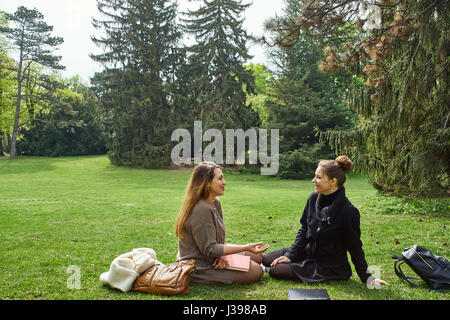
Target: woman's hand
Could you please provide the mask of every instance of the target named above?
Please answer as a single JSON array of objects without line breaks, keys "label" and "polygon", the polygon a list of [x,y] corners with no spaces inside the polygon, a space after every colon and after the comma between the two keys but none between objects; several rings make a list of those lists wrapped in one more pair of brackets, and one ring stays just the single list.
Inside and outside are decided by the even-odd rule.
[{"label": "woman's hand", "polygon": [[271,267],[272,267],[279,263],[289,263],[292,261],[287,257],[285,256],[281,256],[277,258],[271,263]]},{"label": "woman's hand", "polygon": [[389,284],[385,281],[380,279],[374,278],[373,280],[366,284],[369,289],[375,289],[373,288],[380,289],[382,285],[387,285]]},{"label": "woman's hand", "polygon": [[261,247],[263,244],[263,242],[259,242],[257,243],[251,243],[246,245],[246,247],[247,247],[245,251],[249,251],[255,254],[259,254],[265,251],[266,251],[269,246],[267,243],[265,246]]},{"label": "woman's hand", "polygon": [[224,257],[226,256],[222,256],[217,258],[216,258],[213,263],[214,270],[215,269],[223,269],[227,267],[228,265],[228,260]]}]

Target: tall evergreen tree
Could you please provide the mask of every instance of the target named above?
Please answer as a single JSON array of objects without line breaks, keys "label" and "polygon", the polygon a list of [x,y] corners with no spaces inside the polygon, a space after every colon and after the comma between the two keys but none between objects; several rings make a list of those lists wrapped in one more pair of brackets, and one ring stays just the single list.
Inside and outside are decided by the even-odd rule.
[{"label": "tall evergreen tree", "polygon": [[105,33],[104,37],[92,37],[93,42],[106,49],[103,54],[90,56],[105,65],[105,70],[93,79],[102,104],[104,120],[106,124],[108,153],[113,164],[152,167],[170,165],[171,114],[173,110],[173,99],[171,92],[175,78],[175,67],[180,57],[180,51],[177,46],[180,35],[175,22],[176,14],[176,3],[172,0],[97,0],[98,8],[105,18],[104,20],[93,20],[93,26]]},{"label": "tall evergreen tree", "polygon": [[195,37],[196,43],[188,49],[189,53],[188,57],[192,76],[193,93],[196,103],[195,117],[203,121],[205,127],[214,127],[218,129],[231,128],[249,128],[258,124],[259,120],[256,112],[246,105],[246,92],[254,93],[254,78],[250,70],[244,68],[245,61],[251,58],[245,43],[251,38],[243,28],[243,20],[240,15],[251,4],[243,4],[241,0],[202,0],[201,6],[196,10],[188,11],[186,17],[182,19],[186,31]]},{"label": "tall evergreen tree", "polygon": [[[330,141],[338,147],[337,152],[351,155],[358,169],[368,174],[369,179],[378,189],[399,194],[429,195],[448,194],[450,179],[449,152],[450,148],[449,105],[449,69],[450,43],[449,32],[450,1],[404,0],[395,1],[343,0],[322,1],[298,0],[301,6],[295,19],[287,20],[278,19],[270,26],[272,30],[289,30],[289,36],[275,40],[283,46],[292,46],[302,31],[322,41],[326,57],[321,66],[323,70],[332,71],[344,69],[352,73],[354,82],[346,100],[359,116],[356,129],[348,132],[334,131],[327,135]],[[342,32],[351,27],[355,32]]]},{"label": "tall evergreen tree", "polygon": [[64,41],[61,37],[52,37],[51,34],[53,27],[48,25],[43,19],[43,15],[36,9],[30,9],[20,6],[14,14],[6,14],[6,18],[16,26],[14,27],[1,27],[0,31],[6,34],[6,37],[11,40],[18,52],[19,59],[18,63],[17,80],[17,94],[15,118],[11,144],[10,157],[13,158],[16,156],[16,142],[19,131],[19,126],[22,96],[22,87],[24,79],[24,75],[33,62],[54,69],[64,69],[65,67],[59,64],[60,56],[53,55],[52,51]]},{"label": "tall evergreen tree", "polygon": [[[321,142],[317,131],[325,131],[329,129],[347,129],[352,126],[353,114],[349,107],[345,106],[342,101],[343,96],[349,76],[343,72],[339,74],[329,74],[319,70],[319,62],[323,55],[322,50],[318,41],[310,38],[301,33],[296,42],[287,50],[274,47],[270,53],[272,61],[277,71],[277,79],[274,83],[273,98],[266,100],[269,127],[280,128],[280,166],[279,175],[288,178],[302,178],[309,177],[314,170],[319,159],[329,158],[333,155],[330,146],[325,142]],[[283,15],[283,19],[294,19],[299,11],[299,0],[287,0]],[[280,29],[277,37],[283,37],[289,34]]]}]

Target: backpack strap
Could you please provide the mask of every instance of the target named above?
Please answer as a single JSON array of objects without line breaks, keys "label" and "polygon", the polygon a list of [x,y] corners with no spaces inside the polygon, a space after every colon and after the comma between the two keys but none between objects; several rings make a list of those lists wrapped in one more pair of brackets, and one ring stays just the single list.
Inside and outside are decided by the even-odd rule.
[{"label": "backpack strap", "polygon": [[402,257],[396,256],[392,256],[393,259],[395,259],[394,266],[394,270],[397,276],[401,279],[405,281],[411,286],[415,288],[425,289],[431,291],[443,292],[446,290],[440,290],[429,288],[423,286],[419,286],[410,281],[411,280],[420,280],[420,278],[408,276],[406,276],[403,272],[400,267],[405,261]]},{"label": "backpack strap", "polygon": [[400,266],[405,262],[402,258],[397,256],[394,256],[391,258],[396,259],[394,263],[394,270],[396,275],[401,279],[405,281],[413,287],[417,288],[421,288],[409,280],[419,280],[419,278],[407,276],[402,271]]}]

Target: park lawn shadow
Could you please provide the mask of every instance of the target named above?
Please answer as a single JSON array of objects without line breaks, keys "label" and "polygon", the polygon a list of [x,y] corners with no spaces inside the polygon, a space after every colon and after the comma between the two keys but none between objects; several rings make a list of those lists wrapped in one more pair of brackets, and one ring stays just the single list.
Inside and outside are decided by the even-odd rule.
[{"label": "park lawn shadow", "polygon": [[39,157],[33,157],[21,156],[14,159],[7,157],[0,157],[0,175],[17,174],[21,175],[26,174],[32,174],[40,172],[51,171],[56,169],[55,163],[59,161],[57,158]]}]

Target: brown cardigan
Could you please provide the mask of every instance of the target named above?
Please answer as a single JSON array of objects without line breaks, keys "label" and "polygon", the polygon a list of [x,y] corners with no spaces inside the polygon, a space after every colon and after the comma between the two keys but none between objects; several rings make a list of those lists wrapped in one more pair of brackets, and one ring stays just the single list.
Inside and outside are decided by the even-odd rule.
[{"label": "brown cardigan", "polygon": [[187,260],[192,259],[196,260],[196,270],[191,276],[191,282],[196,283],[232,283],[235,275],[236,271],[220,269],[217,270],[213,268],[212,264],[217,257],[223,256],[226,230],[225,229],[220,201],[216,198],[211,206],[205,200],[200,200],[193,209],[191,214],[186,222],[183,238],[179,238],[178,247],[179,248],[177,258],[183,260]]}]

